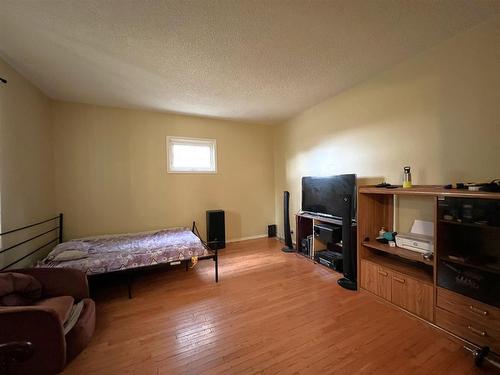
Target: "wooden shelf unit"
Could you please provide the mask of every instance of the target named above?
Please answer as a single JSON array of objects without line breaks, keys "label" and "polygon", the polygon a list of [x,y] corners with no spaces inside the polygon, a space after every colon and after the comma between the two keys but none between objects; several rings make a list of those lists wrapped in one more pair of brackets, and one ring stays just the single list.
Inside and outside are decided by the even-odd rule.
[{"label": "wooden shelf unit", "polygon": [[[438,231],[440,225],[461,225],[465,227],[479,228],[490,236],[499,236],[500,227],[473,223],[462,223],[438,218],[438,201],[447,198],[471,198],[491,200],[500,200],[500,193],[482,192],[474,192],[465,190],[447,189],[437,186],[417,186],[407,189],[400,188],[390,189],[371,186],[358,187],[358,208],[357,212],[358,222],[357,256],[358,260],[358,284],[360,288],[377,295],[388,302],[398,306],[460,338],[469,345],[489,345],[493,351],[500,353],[500,308],[485,304],[458,293],[437,286],[437,271],[440,258],[439,239],[444,237]],[[418,253],[380,243],[375,240],[381,227],[391,231],[394,227],[394,196],[428,197],[433,200],[435,244],[434,257],[430,260],[426,260]],[[477,311],[488,311],[489,320],[478,315]],[[470,262],[462,263],[468,267],[486,269]]]},{"label": "wooden shelf unit", "polygon": [[428,260],[423,257],[423,254],[413,251],[398,247],[392,247],[387,244],[384,244],[377,241],[369,240],[371,241],[363,241],[362,244],[365,247],[369,248],[386,253],[398,256],[402,258],[432,266],[434,265],[434,261],[432,259]]},{"label": "wooden shelf unit", "polygon": [[447,197],[445,196],[453,197],[470,198],[493,199],[500,199],[500,193],[496,192],[470,191],[469,190],[445,189],[439,185],[417,185],[410,188],[404,188],[400,187],[396,188],[381,188],[373,186],[363,186],[359,188],[358,193],[382,195],[402,195],[417,196],[440,197]]}]

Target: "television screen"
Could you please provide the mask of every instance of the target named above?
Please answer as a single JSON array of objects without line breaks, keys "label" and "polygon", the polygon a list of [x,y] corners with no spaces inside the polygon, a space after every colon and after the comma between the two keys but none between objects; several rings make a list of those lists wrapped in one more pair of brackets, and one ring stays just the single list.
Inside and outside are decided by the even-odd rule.
[{"label": "television screen", "polygon": [[356,208],[356,174],[346,174],[337,176],[325,177],[302,177],[302,210],[311,213],[329,215],[335,217],[343,217],[345,208],[344,196],[349,195],[352,197],[351,218],[355,220]]}]

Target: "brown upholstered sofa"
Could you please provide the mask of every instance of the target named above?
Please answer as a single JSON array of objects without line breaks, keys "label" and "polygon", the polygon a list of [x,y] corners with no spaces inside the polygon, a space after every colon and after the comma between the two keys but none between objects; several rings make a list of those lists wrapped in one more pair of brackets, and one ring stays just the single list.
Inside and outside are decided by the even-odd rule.
[{"label": "brown upholstered sofa", "polygon": [[[34,354],[29,360],[17,364],[11,368],[11,374],[54,374],[63,370],[66,364],[85,348],[94,333],[95,325],[95,304],[89,297],[89,292],[86,275],[80,271],[72,269],[52,268],[33,268],[10,271],[32,276],[42,284],[41,299],[28,306],[0,306],[0,342],[27,341],[33,344]],[[68,316],[74,303],[83,300],[83,309],[77,322],[68,333],[64,336],[63,325],[64,321]]]}]

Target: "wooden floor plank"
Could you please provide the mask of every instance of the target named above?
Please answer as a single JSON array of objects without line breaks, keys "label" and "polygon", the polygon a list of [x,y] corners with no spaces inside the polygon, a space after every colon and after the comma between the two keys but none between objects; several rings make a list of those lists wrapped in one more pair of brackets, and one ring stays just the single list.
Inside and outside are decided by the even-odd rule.
[{"label": "wooden floor plank", "polygon": [[220,283],[213,282],[213,261],[203,261],[186,273],[183,266],[145,273],[135,278],[133,289],[135,298],[128,300],[124,280],[110,279],[93,286],[93,294],[97,304],[97,322],[96,333],[89,346],[65,370],[64,374],[325,374],[333,373],[366,374],[473,374],[486,372],[474,368],[471,356],[443,333],[363,292],[352,292],[340,288],[336,282],[341,275],[295,254],[285,254],[280,251],[281,243],[273,239],[258,239],[228,245],[220,257]]}]

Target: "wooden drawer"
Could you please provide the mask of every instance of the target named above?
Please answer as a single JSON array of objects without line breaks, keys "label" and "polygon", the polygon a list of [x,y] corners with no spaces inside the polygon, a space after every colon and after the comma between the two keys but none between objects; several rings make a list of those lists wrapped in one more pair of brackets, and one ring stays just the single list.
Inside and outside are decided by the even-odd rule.
[{"label": "wooden drawer", "polygon": [[500,309],[490,305],[485,304],[454,292],[441,288],[437,288],[437,306],[454,314],[470,320],[486,327],[491,327],[500,332]]},{"label": "wooden drawer", "polygon": [[481,346],[489,346],[495,353],[500,353],[500,331],[493,327],[487,326],[474,320],[471,320],[455,314],[438,307],[436,310],[436,324],[441,327],[461,337],[466,339],[475,344]]},{"label": "wooden drawer", "polygon": [[427,284],[397,272],[393,272],[391,276],[392,296],[392,302],[397,305],[429,321],[433,321],[433,289],[432,285]]}]

